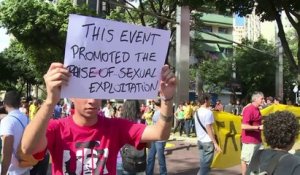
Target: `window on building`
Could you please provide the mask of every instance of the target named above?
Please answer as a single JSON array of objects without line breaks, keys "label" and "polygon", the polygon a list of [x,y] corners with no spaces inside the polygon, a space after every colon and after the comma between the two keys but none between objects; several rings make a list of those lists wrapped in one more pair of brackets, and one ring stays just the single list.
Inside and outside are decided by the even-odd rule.
[{"label": "window on building", "polygon": [[212,32],[212,26],[205,26],[201,27],[201,30],[207,32]]},{"label": "window on building", "polygon": [[228,34],[228,28],[220,27],[218,29],[218,33],[221,33]]},{"label": "window on building", "polygon": [[102,4],[102,11],[107,11],[107,2],[103,1]]},{"label": "window on building", "polygon": [[90,9],[94,11],[97,11],[97,1],[93,0],[89,0],[88,3],[89,10]]},{"label": "window on building", "polygon": [[82,5],[86,4],[86,0],[77,0],[77,3],[76,4],[81,6]]}]

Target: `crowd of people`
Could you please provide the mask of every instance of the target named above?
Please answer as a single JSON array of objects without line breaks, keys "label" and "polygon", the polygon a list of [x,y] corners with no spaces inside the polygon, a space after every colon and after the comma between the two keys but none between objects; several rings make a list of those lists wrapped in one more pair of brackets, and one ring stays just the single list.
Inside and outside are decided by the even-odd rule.
[{"label": "crowd of people", "polygon": [[[147,101],[127,100],[123,103],[113,103],[109,100],[103,101],[99,99],[60,99],[60,87],[68,82],[69,72],[59,63],[53,63],[44,77],[47,91],[47,96],[44,101],[35,99],[28,103],[15,91],[8,91],[5,95],[1,110],[2,118],[0,126],[0,132],[2,144],[1,174],[46,174],[49,162],[49,155],[51,155],[53,174],[87,174],[91,173],[102,174],[144,174],[153,175],[155,162],[157,155],[160,174],[164,175],[168,173],[165,155],[165,147],[172,128],[174,134],[178,132],[181,137],[184,133],[186,137],[191,137],[192,133],[196,135],[199,152],[199,168],[198,175],[209,175],[214,153],[223,152],[215,137],[213,126],[214,120],[213,111],[226,111],[242,116],[242,129],[241,140],[242,144],[241,159],[242,175],[266,171],[279,174],[288,171],[292,174],[300,174],[300,159],[288,153],[294,144],[299,131],[299,124],[293,114],[285,111],[273,113],[263,121],[260,110],[274,103],[280,103],[282,99],[267,97],[265,101],[263,92],[254,92],[251,98],[251,102],[243,107],[237,99],[234,105],[230,103],[224,107],[221,100],[217,100],[216,104],[212,107],[210,94],[200,94],[197,102],[186,102],[179,104],[174,110],[173,99],[176,87],[176,81],[174,75],[167,65],[162,68],[162,72],[159,95],[157,99]],[[26,154],[32,155],[40,162],[32,167],[19,167],[17,154],[18,146]],[[270,149],[263,149],[261,135],[263,131]],[[128,149],[133,156],[132,160],[125,159],[124,153],[129,154]],[[279,165],[277,169],[272,168],[269,164],[275,164]],[[290,169],[286,171],[285,165],[293,165]],[[138,163],[130,164],[138,159]]]}]

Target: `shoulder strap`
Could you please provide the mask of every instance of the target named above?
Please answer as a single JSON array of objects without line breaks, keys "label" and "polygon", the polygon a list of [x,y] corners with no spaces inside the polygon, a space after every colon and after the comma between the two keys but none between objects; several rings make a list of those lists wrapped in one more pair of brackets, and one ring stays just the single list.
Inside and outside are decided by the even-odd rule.
[{"label": "shoulder strap", "polygon": [[[23,123],[22,123],[20,119],[12,115],[9,115],[12,117],[18,120],[21,125],[22,125],[23,129],[25,129],[25,127]],[[29,119],[27,119],[27,125],[29,123]]]},{"label": "shoulder strap", "polygon": [[194,112],[196,113],[196,117],[199,123],[203,130],[207,133],[207,130],[206,129],[201,122],[199,118],[198,111]]}]

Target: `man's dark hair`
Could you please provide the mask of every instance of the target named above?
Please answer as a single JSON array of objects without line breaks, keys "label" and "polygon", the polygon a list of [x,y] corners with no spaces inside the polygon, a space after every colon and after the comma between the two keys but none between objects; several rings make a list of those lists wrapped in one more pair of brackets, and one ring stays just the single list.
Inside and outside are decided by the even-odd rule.
[{"label": "man's dark hair", "polygon": [[161,105],[161,100],[160,99],[156,99],[152,102],[154,102],[154,105],[160,107]]},{"label": "man's dark hair", "polygon": [[20,107],[20,103],[21,99],[19,93],[16,91],[9,91],[5,93],[5,96],[3,101],[5,105],[10,106],[8,107],[18,108]]},{"label": "man's dark hair", "polygon": [[135,122],[139,119],[140,115],[140,105],[138,100],[126,100],[124,104],[123,105],[123,110],[121,114],[121,117],[129,120]]},{"label": "man's dark hair", "polygon": [[206,102],[210,100],[210,95],[206,93],[204,93],[200,95],[198,99],[198,100],[200,104],[201,105],[202,105]]},{"label": "man's dark hair", "polygon": [[4,107],[5,106],[0,106],[0,114],[7,114],[7,112]]},{"label": "man's dark hair", "polygon": [[278,111],[276,112],[271,114],[264,119],[264,127],[263,131],[267,144],[272,148],[276,148],[283,149],[287,148],[293,144],[294,144],[296,138],[297,138],[299,130],[299,124],[294,114],[291,113],[287,111]]},{"label": "man's dark hair", "polygon": [[268,96],[266,99],[272,102],[274,101],[274,98],[272,96]]},{"label": "man's dark hair", "polygon": [[281,97],[275,97],[275,100],[279,102],[283,102],[282,101]]}]

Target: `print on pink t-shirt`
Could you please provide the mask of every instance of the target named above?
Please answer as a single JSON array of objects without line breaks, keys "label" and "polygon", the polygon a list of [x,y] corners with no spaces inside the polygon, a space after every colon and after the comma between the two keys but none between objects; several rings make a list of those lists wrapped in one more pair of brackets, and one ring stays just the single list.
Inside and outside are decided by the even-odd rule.
[{"label": "print on pink t-shirt", "polygon": [[88,127],[80,127],[74,123],[72,117],[63,118],[58,120],[51,120],[49,123],[47,133],[48,146],[52,159],[52,174],[60,175],[64,174],[73,175],[89,174],[96,175],[103,174],[114,175],[116,172],[116,160],[118,152],[125,143],[128,143],[137,147],[144,146],[139,144],[142,134],[146,126],[142,124],[136,124],[126,120],[117,118],[109,119],[99,115],[99,120],[95,125]]}]

